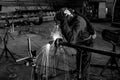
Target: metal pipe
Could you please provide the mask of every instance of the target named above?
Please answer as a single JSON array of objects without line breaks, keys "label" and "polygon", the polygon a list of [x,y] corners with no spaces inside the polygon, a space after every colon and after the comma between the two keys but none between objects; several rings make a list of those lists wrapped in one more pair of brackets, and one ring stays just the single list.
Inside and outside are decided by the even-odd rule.
[{"label": "metal pipe", "polygon": [[65,46],[77,49],[80,49],[92,52],[97,53],[103,55],[114,57],[116,57],[120,58],[120,54],[116,52],[112,52],[101,50],[99,50],[88,47],[81,45],[77,45],[70,43],[65,42],[62,42],[58,44],[64,46]]}]

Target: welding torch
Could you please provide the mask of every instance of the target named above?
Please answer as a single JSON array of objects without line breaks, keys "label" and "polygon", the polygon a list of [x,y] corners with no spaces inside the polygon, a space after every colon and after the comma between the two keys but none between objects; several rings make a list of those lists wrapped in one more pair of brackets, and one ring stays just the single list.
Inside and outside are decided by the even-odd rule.
[{"label": "welding torch", "polygon": [[56,47],[59,47],[61,45],[59,44],[63,42],[63,39],[62,38],[58,38],[54,41],[50,41],[48,42],[50,45],[54,43],[55,48]]}]

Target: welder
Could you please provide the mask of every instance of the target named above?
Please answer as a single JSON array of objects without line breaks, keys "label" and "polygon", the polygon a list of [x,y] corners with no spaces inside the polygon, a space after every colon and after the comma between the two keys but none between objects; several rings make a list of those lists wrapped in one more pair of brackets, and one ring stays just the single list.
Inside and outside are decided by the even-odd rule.
[{"label": "welder", "polygon": [[[93,43],[95,38],[96,38],[96,33],[94,28],[91,24],[89,20],[85,17],[81,15],[81,14],[76,11],[72,9],[67,8],[63,8],[61,9],[57,12],[55,17],[55,21],[61,25],[59,26],[61,30],[61,32],[63,36],[66,40],[68,43],[72,43],[78,45],[82,45],[86,46],[93,47]],[[77,80],[89,80],[89,72],[91,57],[91,53],[87,51],[79,49],[77,49],[76,58],[76,67],[75,71],[77,75],[75,76],[77,76]]]}]

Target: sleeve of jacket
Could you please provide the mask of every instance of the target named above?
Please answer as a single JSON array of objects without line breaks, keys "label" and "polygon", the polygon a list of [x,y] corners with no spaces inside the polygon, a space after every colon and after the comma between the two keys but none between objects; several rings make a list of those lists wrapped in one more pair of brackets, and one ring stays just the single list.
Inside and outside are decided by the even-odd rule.
[{"label": "sleeve of jacket", "polygon": [[88,31],[92,37],[94,39],[95,39],[97,35],[96,36],[96,32],[94,28],[91,23],[87,20],[86,19],[88,26]]},{"label": "sleeve of jacket", "polygon": [[[71,25],[70,27],[65,19],[61,26],[61,29],[62,33],[68,42],[72,43],[76,43],[78,39],[77,39],[79,34],[80,37],[81,34],[80,33],[82,30],[86,25],[86,23],[84,19],[83,19],[81,23],[81,19],[75,19],[77,20],[73,23],[72,27]],[[73,29],[70,28],[71,26],[72,28]]]}]

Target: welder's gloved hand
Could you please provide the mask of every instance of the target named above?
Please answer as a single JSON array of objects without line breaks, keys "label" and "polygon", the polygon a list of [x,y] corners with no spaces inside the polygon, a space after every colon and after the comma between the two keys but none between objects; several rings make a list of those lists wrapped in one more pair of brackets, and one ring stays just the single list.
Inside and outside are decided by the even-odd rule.
[{"label": "welder's gloved hand", "polygon": [[61,38],[57,38],[55,41],[55,47],[59,47],[61,45],[59,44],[63,42],[63,39]]}]

